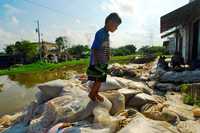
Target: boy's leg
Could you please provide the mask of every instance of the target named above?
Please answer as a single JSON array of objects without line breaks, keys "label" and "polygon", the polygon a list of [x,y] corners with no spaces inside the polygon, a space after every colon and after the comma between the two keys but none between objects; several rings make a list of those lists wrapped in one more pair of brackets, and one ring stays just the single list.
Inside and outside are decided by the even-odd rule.
[{"label": "boy's leg", "polygon": [[89,95],[88,95],[92,101],[95,101],[96,100],[95,96],[96,88],[95,90],[96,86],[96,82],[94,82],[91,88]]},{"label": "boy's leg", "polygon": [[98,93],[101,85],[101,81],[97,81],[99,80],[95,81],[96,83],[95,95],[96,99],[102,102],[104,100],[103,97],[101,97]]},{"label": "boy's leg", "polygon": [[96,96],[101,84],[101,82],[100,82],[96,80],[95,80],[91,88],[91,90],[89,94],[89,97],[92,99],[90,100],[96,101]]},{"label": "boy's leg", "polygon": [[99,95],[98,94],[99,89],[101,85],[101,81],[96,80],[91,88],[91,90],[89,94],[89,98],[90,96],[91,100],[96,101],[96,100],[103,101],[103,97],[102,97]]}]

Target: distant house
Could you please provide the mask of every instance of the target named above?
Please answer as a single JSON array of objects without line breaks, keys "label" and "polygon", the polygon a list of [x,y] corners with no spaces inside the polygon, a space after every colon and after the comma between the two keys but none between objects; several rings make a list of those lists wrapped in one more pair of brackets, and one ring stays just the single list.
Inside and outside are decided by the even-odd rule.
[{"label": "distant house", "polygon": [[[161,27],[160,31],[161,33],[161,37],[167,41],[164,42],[164,46],[169,49],[172,53],[177,52],[178,52],[183,56],[184,60],[188,63],[194,60],[200,60],[200,0],[190,0],[190,2],[184,6],[177,9],[161,17]],[[171,40],[175,39],[174,40],[174,41]]]},{"label": "distant house", "polygon": [[63,61],[71,59],[70,55],[66,52],[60,52],[58,45],[55,43],[48,42],[42,41],[42,57],[45,59],[50,60],[54,62]]},{"label": "distant house", "polygon": [[57,44],[55,43],[48,42],[42,41],[42,54],[43,58],[48,58],[49,56],[58,55],[59,53],[59,49]]}]

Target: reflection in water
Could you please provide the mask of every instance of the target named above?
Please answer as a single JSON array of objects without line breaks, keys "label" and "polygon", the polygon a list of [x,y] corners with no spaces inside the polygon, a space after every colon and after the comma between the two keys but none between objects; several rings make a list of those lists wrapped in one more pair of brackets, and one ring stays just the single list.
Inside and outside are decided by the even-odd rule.
[{"label": "reflection in water", "polygon": [[14,81],[11,81],[8,76],[0,76],[0,84],[3,84],[3,90],[4,91],[0,92],[0,116],[4,114],[8,114],[16,112],[21,110],[22,109],[32,101],[35,99],[35,93],[39,90],[33,88],[31,89],[26,89],[25,86],[21,85]]},{"label": "reflection in water", "polygon": [[44,82],[60,78],[61,79],[65,79],[65,77],[64,73],[52,72],[38,72],[34,73],[30,73],[24,74],[13,75],[9,76],[10,79],[14,81],[16,81],[21,84],[25,86],[27,87],[25,88],[29,88],[39,83],[44,83]]},{"label": "reflection in water", "polygon": [[11,80],[19,82],[19,83],[24,85],[28,88],[32,87],[37,84],[39,83],[43,83],[49,81],[59,79],[68,79],[71,73],[70,74],[69,70],[75,70],[79,73],[81,73],[85,71],[86,67],[85,65],[76,65],[72,66],[65,66],[61,68],[53,70],[41,72],[37,72],[24,74],[10,75],[9,77]]},{"label": "reflection in water", "polygon": [[79,73],[85,72],[86,66],[87,65],[82,65],[64,66],[64,67],[57,69],[48,71],[31,73],[6,76],[0,76],[0,86],[2,83],[3,89],[3,90],[0,94],[0,116],[5,114],[9,114],[14,113],[21,110],[28,105],[31,101],[35,100],[35,95],[38,90],[36,87],[37,84],[46,82],[51,80],[60,79],[67,79],[74,73],[69,71],[70,70],[75,70]]}]

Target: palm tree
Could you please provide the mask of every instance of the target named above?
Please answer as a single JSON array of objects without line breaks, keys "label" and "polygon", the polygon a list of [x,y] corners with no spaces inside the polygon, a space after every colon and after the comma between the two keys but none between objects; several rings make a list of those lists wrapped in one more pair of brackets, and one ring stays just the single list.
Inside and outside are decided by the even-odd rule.
[{"label": "palm tree", "polygon": [[55,39],[57,40],[55,41],[58,46],[59,52],[62,52],[63,51],[65,42],[63,37],[59,37]]}]

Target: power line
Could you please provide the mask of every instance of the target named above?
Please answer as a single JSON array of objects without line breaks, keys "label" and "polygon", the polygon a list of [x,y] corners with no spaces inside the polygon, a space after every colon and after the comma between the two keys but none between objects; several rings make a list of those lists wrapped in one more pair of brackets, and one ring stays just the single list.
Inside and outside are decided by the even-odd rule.
[{"label": "power line", "polygon": [[49,7],[45,5],[40,4],[32,1],[33,0],[24,0],[24,1],[34,5],[37,6],[47,9],[51,11],[59,14],[67,16],[65,15],[68,15],[63,12],[53,8]]}]

